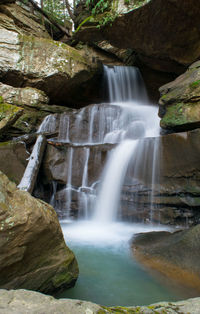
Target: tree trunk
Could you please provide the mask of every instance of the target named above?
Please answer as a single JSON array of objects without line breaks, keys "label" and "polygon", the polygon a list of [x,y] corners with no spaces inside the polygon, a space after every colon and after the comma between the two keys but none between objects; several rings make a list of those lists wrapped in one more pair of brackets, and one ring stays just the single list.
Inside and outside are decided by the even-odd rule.
[{"label": "tree trunk", "polygon": [[65,4],[70,17],[74,23],[75,20],[75,17],[73,13],[70,5],[68,0],[65,0]]},{"label": "tree trunk", "polygon": [[37,177],[41,162],[42,162],[43,155],[46,145],[46,140],[45,136],[41,135],[39,135],[33,148],[33,150],[30,156],[28,164],[25,170],[24,174],[18,187],[21,190],[27,191],[31,194],[33,191]]}]

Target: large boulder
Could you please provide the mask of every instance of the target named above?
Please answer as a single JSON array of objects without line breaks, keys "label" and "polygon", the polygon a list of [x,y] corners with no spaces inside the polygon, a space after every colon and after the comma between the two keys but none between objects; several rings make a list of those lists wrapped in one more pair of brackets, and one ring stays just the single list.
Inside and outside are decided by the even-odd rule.
[{"label": "large boulder", "polygon": [[[85,58],[75,49],[65,44],[44,38],[40,38],[22,35],[6,29],[2,29],[0,33],[0,78],[2,82],[16,87],[27,86],[36,88],[45,92],[50,99],[51,103],[65,105],[69,104],[73,106],[79,106],[89,101],[86,96],[90,97],[90,92],[94,93],[95,77],[98,78],[100,73],[99,66],[94,62],[93,64]],[[92,82],[91,87],[89,82]]]},{"label": "large boulder", "polygon": [[173,233],[167,232],[154,232],[138,234],[134,237],[132,246],[134,255],[138,260],[148,267],[156,270],[167,276],[168,278],[176,280],[183,286],[188,286],[200,292],[200,266],[199,262],[200,256],[200,244],[199,240],[200,236],[200,224],[190,229]]},{"label": "large boulder", "polygon": [[159,114],[161,118],[161,127],[165,129],[182,130],[186,130],[195,128],[200,127],[200,61],[197,61],[189,67],[187,71],[173,81],[163,86],[159,89],[161,96],[159,103],[160,108],[159,110]]},{"label": "large boulder", "polygon": [[132,6],[132,10],[127,13],[118,15],[115,19],[115,11],[104,17],[100,14],[95,17],[95,21],[102,27],[97,27],[94,23],[94,19],[89,23],[83,23],[76,35],[79,40],[86,42],[98,42],[103,40],[107,40],[114,46],[120,48],[131,49],[136,52],[137,56],[141,62],[156,70],[167,72],[171,72],[180,73],[184,71],[185,67],[198,59],[200,55],[200,38],[199,34],[200,22],[199,17],[200,11],[200,7],[196,5],[196,1],[192,0],[188,2],[188,0],[151,0],[145,5],[136,9]]},{"label": "large boulder", "polygon": [[65,244],[62,233],[56,213],[51,206],[41,201],[34,198],[28,193],[17,189],[15,184],[9,181],[4,174],[0,172],[0,235],[0,246],[1,250],[0,265],[0,287],[7,289],[23,288],[45,292],[51,292],[60,288],[73,286],[78,276],[78,266],[74,255]]},{"label": "large boulder", "polygon": [[31,291],[22,290],[11,290],[9,291],[1,289],[0,292],[0,304],[1,302],[0,314],[25,314],[29,313],[34,314],[41,314],[46,313],[47,309],[49,314],[109,314],[107,313],[115,314],[119,313],[124,314],[132,314],[136,313],[147,314],[169,313],[176,314],[183,313],[181,314],[186,314],[190,313],[195,314],[199,314],[200,298],[195,298],[181,301],[177,302],[163,302],[145,306],[123,307],[118,306],[110,307],[101,306],[94,303],[79,300],[63,299],[57,300],[51,296],[44,295],[40,293]]}]

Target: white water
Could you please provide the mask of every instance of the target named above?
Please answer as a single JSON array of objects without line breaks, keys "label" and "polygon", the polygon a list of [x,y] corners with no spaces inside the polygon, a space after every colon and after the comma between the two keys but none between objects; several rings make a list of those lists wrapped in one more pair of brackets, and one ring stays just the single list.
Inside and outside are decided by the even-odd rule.
[{"label": "white water", "polygon": [[[108,88],[109,92],[110,103],[104,104],[93,105],[83,108],[75,113],[74,112],[61,114],[59,118],[55,115],[51,115],[47,117],[39,128],[38,132],[59,130],[58,141],[71,144],[66,146],[67,178],[66,185],[62,191],[53,189],[54,196],[51,196],[53,200],[60,198],[55,194],[64,195],[65,202],[56,202],[56,207],[58,212],[62,212],[64,217],[70,217],[72,215],[72,206],[78,212],[78,216],[102,221],[116,219],[120,216],[121,212],[120,205],[121,191],[123,186],[128,182],[131,184],[135,181],[144,182],[147,171],[150,178],[148,181],[152,192],[149,193],[149,212],[151,211],[150,217],[153,217],[154,188],[157,177],[158,162],[159,140],[155,140],[156,145],[153,147],[147,143],[144,139],[148,137],[159,137],[159,120],[156,107],[149,104],[147,95],[142,78],[138,69],[133,67],[114,67],[105,67],[106,84]],[[109,144],[120,145],[109,152],[112,147],[108,149],[106,165],[105,160],[100,145]],[[104,169],[100,175],[91,174],[103,166],[104,164]],[[95,153],[94,146],[99,145],[99,149]],[[77,179],[77,167],[79,172],[79,179]],[[130,166],[132,170],[130,179]]]},{"label": "white water", "polygon": [[[78,193],[79,212],[84,212],[85,220],[73,222],[60,221],[67,244],[73,249],[78,259],[80,270],[80,275],[76,287],[63,293],[60,297],[69,297],[77,299],[83,299],[107,305],[129,305],[148,304],[163,300],[171,301],[180,297],[174,291],[168,290],[147,274],[129,255],[129,240],[137,233],[157,230],[167,230],[168,228],[161,226],[123,223],[119,221],[121,191],[125,182],[130,182],[144,179],[146,172],[150,177],[150,185],[154,187],[157,175],[159,140],[155,140],[156,146],[152,148],[150,143],[154,142],[150,138],[146,142],[145,137],[159,137],[159,119],[157,115],[157,108],[148,103],[146,92],[139,71],[133,68],[105,68],[110,94],[111,103],[91,106],[81,109],[76,116],[69,119],[63,115],[59,130],[62,141],[70,142],[71,146],[67,148],[68,154],[68,173],[66,187],[66,194],[68,202],[66,218],[70,215],[72,199],[72,192]],[[91,180],[90,173],[92,158],[97,167],[101,162],[102,154],[95,154],[91,151],[96,144],[112,143],[118,146],[107,154],[107,160],[103,171],[100,177]],[[79,186],[75,186],[77,178],[73,172],[77,159],[82,170]],[[76,153],[76,144],[82,145],[82,155],[77,158]],[[153,205],[149,204],[149,211],[153,217]],[[153,203],[153,191],[148,202]]]},{"label": "white water", "polygon": [[[133,73],[126,67],[114,67],[114,69],[105,67],[109,89],[110,100],[125,100],[122,102],[117,102],[112,104],[121,108],[122,108],[122,125],[121,129],[115,130],[106,135],[106,139],[111,142],[115,142],[120,141],[120,144],[112,152],[104,168],[102,176],[102,182],[100,186],[100,191],[96,201],[95,211],[93,216],[93,220],[99,222],[111,222],[116,220],[119,207],[121,192],[128,166],[131,162],[134,168],[138,167],[137,160],[137,151],[140,152],[140,157],[145,161],[145,144],[142,138],[159,136],[159,119],[157,116],[157,109],[151,106],[147,106],[146,103],[142,103],[140,99],[144,99],[147,103],[147,97],[144,86],[137,70],[133,71]],[[156,145],[153,149],[152,165],[151,184],[153,189],[155,180],[156,160],[158,145]],[[153,192],[151,192],[150,203],[151,217],[152,219],[153,201]],[[130,122],[127,124],[128,118]],[[132,88],[131,83],[134,83]],[[142,166],[145,167],[146,163]]]},{"label": "white water", "polygon": [[125,175],[131,158],[135,149],[136,149],[138,142],[137,140],[133,141],[134,140],[125,140],[115,149],[112,151],[104,170],[102,178],[102,183],[99,195],[96,201],[96,207],[93,219],[94,221],[102,223],[103,222],[111,222],[115,220],[118,209],[120,198],[121,190]]}]

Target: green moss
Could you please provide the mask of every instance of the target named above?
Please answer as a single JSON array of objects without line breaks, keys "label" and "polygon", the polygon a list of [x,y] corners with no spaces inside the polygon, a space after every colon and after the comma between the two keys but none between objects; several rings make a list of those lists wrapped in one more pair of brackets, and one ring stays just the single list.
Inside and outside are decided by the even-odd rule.
[{"label": "green moss", "polygon": [[24,109],[20,108],[22,107],[18,107],[7,103],[0,103],[0,122],[3,119],[10,120],[8,119],[12,116],[14,116]]},{"label": "green moss", "polygon": [[1,97],[0,95],[0,104],[4,102],[2,95]]},{"label": "green moss", "polygon": [[14,127],[24,132],[24,133],[28,133],[36,131],[37,127],[39,126],[43,119],[43,118],[48,114],[43,112],[37,111],[38,112],[31,111],[27,111],[15,122]]},{"label": "green moss", "polygon": [[184,124],[191,123],[191,121],[189,121],[183,113],[184,111],[184,107],[187,106],[183,103],[178,103],[178,104],[166,107],[166,112],[164,116],[161,121],[161,127],[165,128],[167,127],[171,127]]},{"label": "green moss", "polygon": [[197,88],[200,84],[200,80],[196,80],[198,81],[193,82],[189,85],[191,89],[193,89]]},{"label": "green moss", "polygon": [[141,307],[138,306],[133,308],[122,307],[120,306],[112,307],[108,307],[102,306],[102,310],[100,310],[99,309],[98,314],[110,313],[117,314],[137,314],[141,313]]}]

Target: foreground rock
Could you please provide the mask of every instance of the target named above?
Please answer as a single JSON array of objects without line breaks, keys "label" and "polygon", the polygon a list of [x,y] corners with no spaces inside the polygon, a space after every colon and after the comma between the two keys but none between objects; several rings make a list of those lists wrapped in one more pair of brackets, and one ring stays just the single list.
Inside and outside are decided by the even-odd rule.
[{"label": "foreground rock", "polygon": [[26,313],[35,314],[42,314],[47,312],[47,310],[49,314],[105,314],[110,313],[133,314],[137,313],[144,314],[158,314],[169,313],[180,314],[178,313],[187,314],[199,314],[200,298],[191,299],[178,302],[166,302],[158,303],[148,306],[122,307],[104,307],[90,302],[77,300],[63,299],[57,300],[50,296],[44,295],[40,293],[31,291],[21,290],[14,290],[8,291],[4,290],[0,290],[0,302],[1,306],[0,310],[0,314],[28,314]]},{"label": "foreground rock", "polygon": [[159,89],[162,97],[160,99],[159,104],[160,108],[159,112],[161,119],[161,127],[165,129],[184,130],[200,127],[200,61],[197,61],[189,67],[189,69],[175,80],[163,86]]},{"label": "foreground rock", "polygon": [[4,174],[0,172],[0,248],[1,252],[0,261],[0,287],[8,289],[19,288],[23,288],[45,292],[51,292],[64,287],[70,287],[74,285],[78,275],[78,268],[76,260],[73,253],[66,247],[56,213],[51,206],[41,201],[31,197],[29,193],[18,190],[15,184],[10,182]]},{"label": "foreground rock", "polygon": [[[45,92],[50,99],[51,103],[65,105],[80,106],[80,105],[90,100],[86,99],[86,95],[89,97],[88,93],[94,89],[95,79],[99,74],[99,69],[96,63],[92,64],[75,49],[65,44],[44,38],[40,38],[22,35],[6,29],[1,29],[0,36],[0,78],[2,82],[16,87],[27,86],[36,88]],[[92,82],[91,86],[88,82]]]},{"label": "foreground rock", "polygon": [[199,262],[200,258],[200,224],[187,230],[175,232],[176,233],[162,232],[139,233],[133,240],[133,248],[134,256],[141,262],[148,267],[158,271],[165,275],[169,278],[177,281],[183,286],[187,286],[194,289],[199,292],[200,290],[200,266]]},{"label": "foreground rock", "polygon": [[[151,0],[149,3],[135,10],[132,10],[125,14],[121,14],[112,22],[113,14],[106,16],[108,22],[105,27],[97,28],[94,22],[89,25],[83,24],[76,36],[79,40],[92,43],[106,40],[112,45],[119,48],[131,49],[134,51],[141,62],[156,70],[167,72],[172,72],[179,73],[183,71],[185,67],[198,59],[200,55],[200,39],[199,32],[200,22],[199,17],[200,11],[200,7],[196,5],[196,1],[192,0],[188,2],[188,0],[171,0],[167,1],[159,0]],[[102,20],[101,14],[96,20]]]}]

